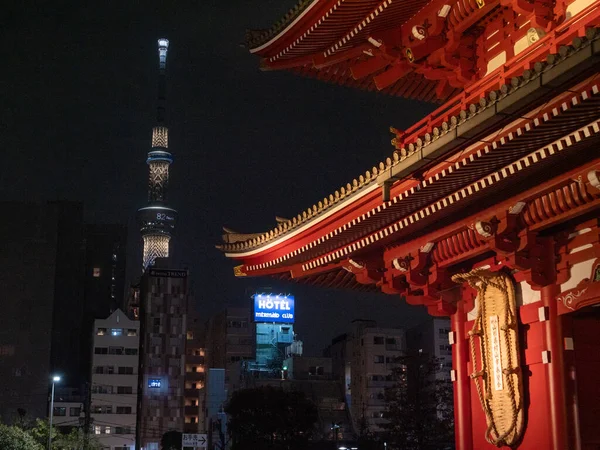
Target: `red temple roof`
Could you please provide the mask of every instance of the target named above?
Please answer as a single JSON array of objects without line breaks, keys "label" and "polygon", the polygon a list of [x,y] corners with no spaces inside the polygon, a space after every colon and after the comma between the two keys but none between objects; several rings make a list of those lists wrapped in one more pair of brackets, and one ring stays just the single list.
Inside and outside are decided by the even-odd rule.
[{"label": "red temple roof", "polygon": [[[589,153],[600,144],[600,82],[597,78],[600,66],[600,10],[595,2],[558,24],[503,63],[492,67],[488,63],[495,53],[478,55],[489,72],[486,76],[466,84],[463,91],[434,112],[404,132],[392,129],[396,136],[392,142],[396,149],[392,155],[290,220],[278,218],[276,227],[266,233],[240,234],[226,229],[221,248],[227,256],[244,263],[235,270],[237,276],[270,276],[307,283],[364,290],[387,289],[388,281],[381,283],[381,272],[394,273],[382,268],[381,255],[407,245],[426,245],[434,234],[439,241],[434,248],[434,259],[439,263],[485,252],[486,243],[463,222],[466,215],[475,221],[477,211],[490,215],[489,207],[499,202],[502,208],[510,207],[501,200],[520,195],[524,206],[523,219],[530,227],[542,229],[551,225],[559,213],[580,214],[599,204],[600,195],[593,190],[597,157]],[[323,13],[326,2],[307,3],[271,32],[254,41],[254,51],[267,59],[295,61],[290,44],[289,33]],[[480,27],[493,29],[497,24],[516,17],[516,23],[534,24],[543,19],[531,13],[522,19],[507,8],[492,8],[478,17]],[[592,176],[586,184],[574,185],[557,178],[545,187],[551,194],[535,188],[550,178],[589,162]],[[410,21],[423,21],[419,11]],[[585,177],[587,172],[574,172],[577,177]],[[510,54],[511,47],[504,47],[503,53]],[[480,43],[490,39],[482,35]]]},{"label": "red temple roof", "polygon": [[[459,91],[459,89],[444,89],[441,98],[436,89],[440,84],[438,80],[427,80],[424,75],[411,71],[397,81],[384,87],[378,76],[385,72],[390,63],[380,63],[376,70],[363,67],[380,48],[371,44],[373,36],[396,30],[430,2],[426,0],[364,0],[360,1],[330,0],[303,0],[269,30],[248,32],[248,44],[251,52],[262,57],[261,66],[262,70],[289,70],[299,74],[334,83],[371,91],[379,90],[386,94],[427,101],[444,101]],[[364,70],[372,72],[362,77]]]}]

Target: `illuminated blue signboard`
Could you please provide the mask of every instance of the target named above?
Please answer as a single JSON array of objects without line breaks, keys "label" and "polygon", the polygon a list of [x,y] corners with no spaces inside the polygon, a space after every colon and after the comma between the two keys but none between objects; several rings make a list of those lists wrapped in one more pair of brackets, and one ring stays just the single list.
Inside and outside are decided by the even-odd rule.
[{"label": "illuminated blue signboard", "polygon": [[294,297],[290,295],[254,294],[254,322],[285,323],[294,323]]},{"label": "illuminated blue signboard", "polygon": [[161,379],[149,379],[148,382],[148,388],[161,388]]}]

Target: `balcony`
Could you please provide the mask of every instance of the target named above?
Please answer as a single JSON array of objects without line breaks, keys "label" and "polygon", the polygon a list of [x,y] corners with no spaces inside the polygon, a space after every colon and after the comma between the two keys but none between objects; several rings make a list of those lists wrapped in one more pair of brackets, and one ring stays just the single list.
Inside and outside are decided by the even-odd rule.
[{"label": "balcony", "polygon": [[204,373],[200,372],[186,372],[184,376],[186,381],[195,382],[203,382],[205,378]]},{"label": "balcony", "polygon": [[199,396],[199,389],[195,389],[188,388],[184,389],[184,397],[187,398],[198,398]]},{"label": "balcony", "polygon": [[205,363],[205,358],[204,356],[196,355],[186,355],[185,360],[186,364],[193,365],[204,365]]},{"label": "balcony", "polygon": [[188,416],[197,417],[199,414],[199,406],[185,406],[184,409],[184,413],[186,417]]}]

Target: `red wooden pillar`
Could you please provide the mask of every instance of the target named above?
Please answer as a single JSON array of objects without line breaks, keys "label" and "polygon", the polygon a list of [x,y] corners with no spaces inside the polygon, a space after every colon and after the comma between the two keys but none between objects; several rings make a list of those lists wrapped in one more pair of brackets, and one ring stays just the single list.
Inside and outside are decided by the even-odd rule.
[{"label": "red wooden pillar", "polygon": [[544,322],[545,332],[545,341],[546,347],[550,352],[550,361],[547,365],[548,369],[548,397],[550,409],[549,413],[550,417],[550,431],[552,438],[553,450],[569,450],[567,441],[566,420],[565,387],[563,356],[562,330],[561,321],[557,313],[557,302],[556,298],[560,291],[557,285],[553,284],[541,288],[541,299],[543,304],[548,310],[548,320]]},{"label": "red wooden pillar", "polygon": [[473,450],[472,428],[471,405],[470,380],[468,369],[469,349],[465,331],[466,315],[464,308],[464,300],[457,301],[457,310],[451,317],[452,330],[455,334],[455,342],[453,346],[453,364],[455,372],[454,393],[454,406],[455,436],[456,450]]}]

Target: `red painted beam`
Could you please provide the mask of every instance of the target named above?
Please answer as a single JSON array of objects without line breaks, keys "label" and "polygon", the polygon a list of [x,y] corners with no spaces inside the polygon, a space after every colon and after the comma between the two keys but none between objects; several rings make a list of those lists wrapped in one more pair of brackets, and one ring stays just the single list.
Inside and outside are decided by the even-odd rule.
[{"label": "red painted beam", "polygon": [[398,81],[412,71],[411,65],[403,61],[396,64],[392,65],[389,69],[382,73],[377,75],[373,78],[374,83],[378,90],[382,90]]},{"label": "red painted beam", "polygon": [[363,78],[376,72],[388,66],[391,62],[389,59],[381,55],[376,55],[364,61],[359,62],[351,66],[350,69],[352,76],[355,80],[363,79]]}]

